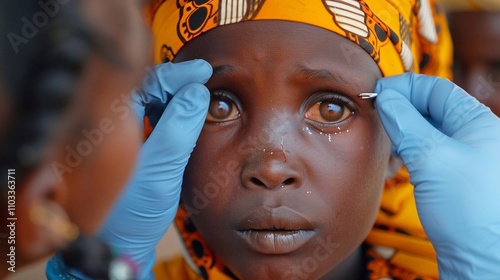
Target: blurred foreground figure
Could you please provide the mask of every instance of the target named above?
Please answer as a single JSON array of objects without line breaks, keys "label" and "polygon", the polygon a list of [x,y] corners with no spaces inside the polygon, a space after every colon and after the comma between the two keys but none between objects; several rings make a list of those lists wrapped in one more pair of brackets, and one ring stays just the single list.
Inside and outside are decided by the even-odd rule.
[{"label": "blurred foreground figure", "polygon": [[7,0],[0,3],[0,34],[2,38],[0,48],[0,145],[2,181],[1,186],[1,277],[16,271],[22,266],[61,250],[85,267],[99,279],[106,278],[113,256],[108,248],[91,237],[99,228],[126,182],[133,168],[141,137],[135,118],[128,106],[129,92],[142,78],[147,61],[150,41],[137,1],[129,0],[97,1],[49,1]]}]

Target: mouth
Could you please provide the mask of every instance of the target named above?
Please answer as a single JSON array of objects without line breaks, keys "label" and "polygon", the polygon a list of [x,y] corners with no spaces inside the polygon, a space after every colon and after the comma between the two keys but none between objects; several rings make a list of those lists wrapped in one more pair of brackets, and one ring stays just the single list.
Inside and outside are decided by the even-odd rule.
[{"label": "mouth", "polygon": [[299,213],[287,207],[269,208],[271,207],[259,207],[244,217],[236,227],[238,235],[254,251],[264,254],[285,254],[293,252],[301,247],[314,237],[316,233],[313,226],[309,220]]}]

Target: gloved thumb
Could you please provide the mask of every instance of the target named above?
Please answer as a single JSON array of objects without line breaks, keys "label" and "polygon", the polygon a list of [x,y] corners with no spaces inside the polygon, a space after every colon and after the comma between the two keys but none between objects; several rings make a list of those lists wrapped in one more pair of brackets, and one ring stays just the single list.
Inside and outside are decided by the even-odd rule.
[{"label": "gloved thumb", "polygon": [[156,118],[154,124],[155,126],[157,121],[166,105],[179,90],[188,84],[195,83],[205,84],[211,76],[213,71],[211,65],[207,62],[201,59],[192,60],[176,63],[170,63],[161,64],[149,67],[141,86],[137,88],[132,95],[130,106],[134,112],[139,124],[142,126],[145,111],[145,107],[149,104],[155,104],[148,109],[153,109],[148,116]]},{"label": "gloved thumb", "polygon": [[393,153],[397,153],[403,160],[406,166],[410,169],[415,165],[426,159],[435,146],[445,141],[448,137],[442,133],[432,125],[419,112],[403,94],[393,89],[386,89],[379,93],[375,104],[380,118],[385,129],[393,145]]}]

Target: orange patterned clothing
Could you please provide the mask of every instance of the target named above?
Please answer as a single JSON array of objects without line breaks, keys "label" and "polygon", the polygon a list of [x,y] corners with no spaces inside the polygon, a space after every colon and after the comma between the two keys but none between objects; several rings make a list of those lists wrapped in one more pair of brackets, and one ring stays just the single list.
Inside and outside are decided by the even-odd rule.
[{"label": "orange patterned clothing", "polygon": [[[401,269],[397,267],[390,268],[386,261],[371,250],[367,251],[367,256],[372,259],[367,263],[366,268],[369,272],[366,279],[374,280],[379,279],[386,279],[417,280],[415,279],[424,280],[433,280],[438,279],[433,277],[423,277]],[[153,271],[157,280],[204,280],[204,277],[192,270],[182,256],[177,256],[175,258],[159,263],[154,267]],[[225,280],[233,279],[228,276],[222,274],[210,279]]]},{"label": "orange patterned clothing", "polygon": [[381,279],[384,272],[391,279],[401,279],[405,280],[416,279],[438,279],[438,271],[436,255],[431,243],[427,238],[419,220],[413,193],[413,187],[409,181],[409,174],[403,167],[394,178],[386,182],[380,209],[376,221],[375,225],[364,242],[372,247],[367,253],[375,259],[374,263],[368,264],[368,268],[375,270],[370,279]]}]

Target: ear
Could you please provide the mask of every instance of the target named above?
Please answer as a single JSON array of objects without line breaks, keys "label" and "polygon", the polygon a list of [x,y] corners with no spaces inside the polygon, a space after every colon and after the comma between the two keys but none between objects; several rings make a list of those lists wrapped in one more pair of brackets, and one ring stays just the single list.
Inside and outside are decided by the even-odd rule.
[{"label": "ear", "polygon": [[64,201],[66,201],[67,187],[64,181],[58,180],[58,178],[49,165],[43,165],[31,172],[18,188],[20,190],[18,200],[17,218],[18,227],[16,239],[16,246],[21,258],[30,262],[49,255],[62,248],[77,237],[78,231],[77,227],[70,221],[64,209]]},{"label": "ear", "polygon": [[392,179],[403,166],[404,164],[402,159],[396,156],[391,155],[389,158],[388,165],[386,171],[386,180]]}]

